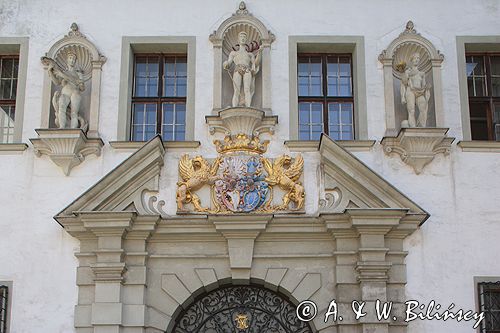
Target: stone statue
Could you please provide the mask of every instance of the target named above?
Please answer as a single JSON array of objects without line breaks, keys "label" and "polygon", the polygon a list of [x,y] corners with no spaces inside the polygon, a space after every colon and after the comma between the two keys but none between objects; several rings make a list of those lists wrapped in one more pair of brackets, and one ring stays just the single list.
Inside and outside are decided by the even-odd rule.
[{"label": "stone statue", "polygon": [[[401,103],[406,106],[408,113],[408,120],[401,123],[403,127],[427,127],[428,106],[430,95],[430,85],[426,83],[425,73],[419,70],[418,67],[420,60],[420,54],[417,52],[410,57],[410,66],[403,72],[401,79]],[[418,108],[419,114],[417,120],[415,113],[416,105]]]},{"label": "stone statue", "polygon": [[[228,60],[223,62],[223,68],[229,72],[229,69],[233,63],[235,65],[233,73],[229,73],[233,83],[234,92],[232,100],[232,106],[235,107],[240,106],[240,99],[241,89],[243,86],[244,106],[250,107],[255,90],[255,78],[259,71],[261,58],[261,48],[259,48],[256,42],[253,42],[247,47],[247,33],[243,31],[238,34],[239,42],[237,50],[230,52]],[[252,51],[256,50],[256,56]]]},{"label": "stone statue", "polygon": [[75,53],[67,52],[67,69],[64,70],[60,68],[53,58],[46,57],[42,57],[42,61],[47,67],[48,74],[52,82],[57,86],[61,86],[61,89],[55,92],[52,100],[52,104],[55,111],[55,122],[56,126],[62,129],[67,127],[69,112],[69,128],[81,128],[86,130],[87,124],[83,118],[79,114],[82,98],[81,94],[85,89],[85,84],[83,78],[83,74],[75,68],[77,57]]}]

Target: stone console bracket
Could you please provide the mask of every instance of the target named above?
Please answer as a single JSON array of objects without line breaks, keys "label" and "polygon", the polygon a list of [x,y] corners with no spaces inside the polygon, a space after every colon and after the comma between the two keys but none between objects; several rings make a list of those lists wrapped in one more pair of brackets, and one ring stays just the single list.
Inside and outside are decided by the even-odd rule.
[{"label": "stone console bracket", "polygon": [[420,174],[425,166],[431,162],[437,154],[442,153],[447,156],[450,152],[451,143],[456,139],[445,136],[449,128],[402,128],[396,137],[384,137],[381,142],[384,148],[386,154],[396,153],[401,157],[402,161],[411,166],[415,169],[416,174]]},{"label": "stone console bracket", "polygon": [[104,144],[100,138],[88,138],[86,134],[80,129],[35,129],[36,133],[38,134],[38,138],[29,139],[33,145],[36,156],[40,157],[46,155],[57,165],[61,168],[67,177],[70,173],[72,168],[82,163],[88,155],[93,154],[100,157],[101,150]]}]

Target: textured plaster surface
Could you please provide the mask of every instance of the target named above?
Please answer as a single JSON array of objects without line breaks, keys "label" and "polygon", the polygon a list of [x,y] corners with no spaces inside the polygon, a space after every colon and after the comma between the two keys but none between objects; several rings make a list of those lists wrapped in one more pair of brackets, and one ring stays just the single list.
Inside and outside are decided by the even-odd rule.
[{"label": "textured plaster surface", "polygon": [[[500,186],[500,159],[496,153],[465,153],[454,147],[449,157],[439,156],[418,176],[397,157],[386,157],[378,143],[371,151],[354,154],[431,214],[431,218],[405,242],[408,283],[407,298],[427,302],[433,299],[447,307],[451,302],[464,309],[475,309],[473,276],[500,276],[500,267],[494,254],[500,252],[498,190]],[[288,139],[288,35],[360,35],[365,37],[366,80],[368,120],[368,138],[380,140],[385,132],[385,124],[382,67],[376,58],[401,31],[408,19],[412,19],[420,33],[430,40],[445,56],[442,72],[445,126],[450,127],[449,135],[458,139],[462,137],[458,82],[456,35],[496,35],[500,28],[500,7],[497,1],[430,1],[396,3],[392,1],[277,1],[247,0],[248,9],[268,26],[276,36],[271,52],[272,111],[280,120],[267,155],[273,157],[283,152],[282,142]],[[34,331],[64,333],[73,331],[73,310],[77,300],[76,273],[77,261],[73,254],[79,247],[79,242],[68,234],[51,218],[128,156],[131,152],[117,152],[106,144],[100,158],[90,156],[66,178],[48,158],[35,158],[31,147],[19,155],[0,155],[1,210],[0,229],[0,280],[13,281],[11,333]],[[147,5],[138,6],[136,1],[14,1],[0,1],[0,36],[30,37],[25,109],[22,142],[36,136],[34,129],[40,126],[43,74],[40,58],[52,44],[63,36],[72,22],[76,21],[82,31],[109,60],[103,66],[99,132],[105,142],[116,140],[121,42],[123,36],[185,35],[196,36],[196,72],[195,139],[203,143],[197,152],[207,157],[216,156],[204,118],[212,108],[213,52],[207,36],[236,9],[237,3],[230,0],[205,2],[149,1]],[[305,156],[306,212],[313,215],[317,208],[317,189],[316,170],[319,154],[308,152]],[[167,152],[160,186],[167,196],[167,211],[172,214],[174,207],[172,190],[177,179],[176,167],[181,153]],[[415,321],[409,325],[409,332],[447,332],[464,333],[472,331],[470,322]],[[463,20],[464,8],[472,15]]]}]

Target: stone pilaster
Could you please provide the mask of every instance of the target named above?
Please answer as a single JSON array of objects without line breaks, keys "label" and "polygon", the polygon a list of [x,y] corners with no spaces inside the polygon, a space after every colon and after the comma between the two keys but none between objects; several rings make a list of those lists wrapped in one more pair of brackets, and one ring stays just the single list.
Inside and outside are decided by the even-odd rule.
[{"label": "stone pilaster", "polygon": [[84,227],[93,233],[97,238],[97,247],[94,252],[96,256],[96,263],[90,266],[94,274],[95,290],[95,298],[91,310],[91,322],[94,328],[94,333],[119,333],[122,331],[123,317],[123,312],[122,292],[126,265],[124,259],[124,237],[131,227],[136,214],[124,212],[120,213],[110,212],[100,212],[98,213],[82,213],[80,217]]},{"label": "stone pilaster", "polygon": [[389,301],[387,293],[387,284],[392,263],[387,260],[387,254],[389,250],[386,245],[386,236],[390,230],[399,225],[401,218],[406,215],[407,210],[401,209],[347,209],[353,227],[359,234],[359,245],[358,254],[359,260],[356,265],[357,277],[360,284],[361,294],[361,301],[366,302],[367,316],[361,319],[363,333],[389,333],[389,324],[391,319],[378,321],[374,310],[377,299],[383,302]]}]

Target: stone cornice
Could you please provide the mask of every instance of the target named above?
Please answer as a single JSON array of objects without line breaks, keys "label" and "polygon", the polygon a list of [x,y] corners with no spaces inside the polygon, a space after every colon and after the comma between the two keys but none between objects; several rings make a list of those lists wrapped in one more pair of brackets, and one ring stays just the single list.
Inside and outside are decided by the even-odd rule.
[{"label": "stone cornice", "polygon": [[500,142],[498,141],[490,141],[474,140],[472,141],[460,141],[456,144],[462,149],[463,152],[491,152],[496,153],[500,152]]},{"label": "stone cornice", "polygon": [[[179,151],[185,152],[187,150],[193,150],[197,149],[200,145],[200,141],[164,141],[163,144],[164,148],[168,150]],[[117,150],[137,150],[143,147],[147,142],[141,141],[110,141],[109,143],[111,147]]]},{"label": "stone cornice", "polygon": [[[348,151],[352,152],[365,151],[370,151],[377,141],[373,140],[340,140],[335,142]],[[320,141],[289,140],[283,143],[289,148],[291,152],[311,152],[318,151],[319,147]]]},{"label": "stone cornice", "polygon": [[19,153],[25,151],[28,147],[28,145],[24,143],[0,143],[0,154],[17,153]]}]

